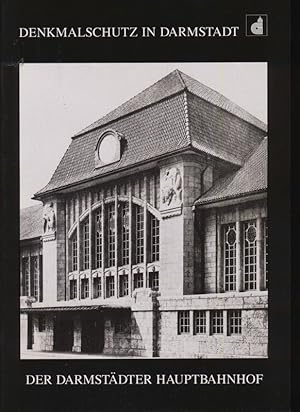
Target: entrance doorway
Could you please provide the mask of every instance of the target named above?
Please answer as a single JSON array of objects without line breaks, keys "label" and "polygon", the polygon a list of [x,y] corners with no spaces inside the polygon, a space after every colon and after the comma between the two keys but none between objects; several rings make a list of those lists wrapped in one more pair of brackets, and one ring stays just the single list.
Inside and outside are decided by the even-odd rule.
[{"label": "entrance doorway", "polygon": [[72,351],[73,341],[73,332],[74,334],[73,320],[71,315],[67,313],[61,313],[55,314],[54,319],[54,351]]},{"label": "entrance doorway", "polygon": [[104,324],[103,317],[101,313],[93,312],[86,313],[82,313],[81,318],[82,326],[81,351],[87,353],[102,353],[104,345]]}]

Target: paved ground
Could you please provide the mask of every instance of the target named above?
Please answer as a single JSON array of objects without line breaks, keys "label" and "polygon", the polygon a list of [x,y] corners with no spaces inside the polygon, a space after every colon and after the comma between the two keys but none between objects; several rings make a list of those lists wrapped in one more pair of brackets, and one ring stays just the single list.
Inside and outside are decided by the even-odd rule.
[{"label": "paved ground", "polygon": [[114,356],[99,354],[76,353],[62,352],[43,352],[27,350],[27,351],[22,352],[20,357],[22,360],[29,359],[113,359],[117,358],[124,359],[141,359],[141,357],[136,357]]}]

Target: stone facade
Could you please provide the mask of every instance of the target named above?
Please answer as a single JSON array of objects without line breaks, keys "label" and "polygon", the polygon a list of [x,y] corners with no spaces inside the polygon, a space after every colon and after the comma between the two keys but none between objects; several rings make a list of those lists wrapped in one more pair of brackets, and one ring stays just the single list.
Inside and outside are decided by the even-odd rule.
[{"label": "stone facade", "polygon": [[[214,202],[198,204],[198,200],[220,185],[220,192],[229,187],[238,172],[243,169],[246,157],[264,138],[265,131],[237,116],[207,102],[202,107],[193,94],[188,99],[184,89],[182,99],[172,97],[167,105],[183,103],[185,107],[176,109],[182,118],[173,120],[169,126],[163,110],[159,131],[164,130],[159,145],[167,135],[167,141],[172,140],[174,126],[178,119],[178,146],[159,153],[147,162],[137,161],[122,169],[122,160],[127,161],[129,142],[120,134],[120,163],[109,164],[109,172],[101,174],[102,163],[90,164],[89,179],[83,173],[67,186],[63,178],[69,179],[68,173],[54,172],[61,186],[36,196],[42,202],[44,213],[44,227],[39,237],[21,242],[21,324],[22,348],[40,351],[99,352],[108,355],[179,358],[246,357],[267,357],[268,344],[267,239],[267,197],[265,188],[252,190],[244,197],[238,184],[232,188],[238,191],[233,195],[220,197],[215,193]],[[99,132],[95,129],[85,142],[82,136],[73,138],[72,149],[78,145],[89,159],[98,159],[95,150],[104,133],[119,133],[110,128],[99,133],[97,144],[91,144]],[[121,124],[130,136],[132,126],[124,116]],[[202,143],[189,141],[195,131],[204,139]],[[212,141],[206,141],[200,123],[206,123],[206,132]],[[143,125],[140,120],[134,127],[134,136],[138,135],[135,127]],[[66,158],[76,168],[71,157],[67,151]],[[222,186],[222,180],[229,177],[228,185]],[[147,117],[155,113],[147,107]],[[222,135],[222,140],[216,141],[216,134]],[[81,161],[81,153],[73,153]],[[30,256],[39,256],[38,262]],[[148,133],[146,142],[153,137]],[[142,118],[140,107],[138,119]],[[207,114],[210,107],[211,119]]]}]

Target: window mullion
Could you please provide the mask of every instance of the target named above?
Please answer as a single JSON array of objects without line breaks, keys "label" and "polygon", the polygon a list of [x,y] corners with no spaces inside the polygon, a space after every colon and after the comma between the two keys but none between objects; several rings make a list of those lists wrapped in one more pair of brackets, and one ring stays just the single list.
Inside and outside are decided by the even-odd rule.
[{"label": "window mullion", "polygon": [[148,217],[147,210],[147,202],[148,198],[147,193],[148,195],[147,186],[147,176],[144,176],[144,194],[145,198],[144,203],[144,228],[143,226],[144,232],[144,236],[143,240],[144,244],[144,266],[143,283],[144,287],[148,287],[147,276],[147,242],[148,244],[147,237],[147,221]]},{"label": "window mullion", "polygon": [[256,269],[257,273],[257,285],[256,283],[257,290],[262,290],[263,288],[264,283],[263,276],[263,258],[264,254],[263,247],[262,226],[262,219],[260,215],[256,220],[257,231],[257,235],[256,244],[257,252],[256,250],[257,256],[256,265],[257,265]]},{"label": "window mullion", "polygon": [[119,229],[118,214],[118,189],[116,184],[114,189],[115,191],[115,234],[114,232],[115,238],[115,281],[114,296],[117,297],[119,296],[119,287],[118,268],[118,233]]},{"label": "window mullion", "polygon": [[79,209],[79,195],[77,195],[76,200],[76,210],[77,230],[76,234],[77,238],[77,269],[78,273],[77,286],[77,297],[80,301],[81,297],[81,293],[80,276],[80,272],[81,268],[80,265],[81,264],[80,260],[82,248],[81,249],[80,229],[80,222],[79,218],[80,214]]},{"label": "window mullion", "polygon": [[224,272],[222,262],[222,234],[221,225],[219,221],[219,217],[217,213],[216,214],[217,234],[217,240],[216,238],[217,248],[217,283],[216,288],[217,286],[217,292],[220,293],[224,291]]},{"label": "window mullion", "polygon": [[93,228],[92,225],[92,194],[93,193],[89,192],[88,199],[89,205],[88,203],[89,211],[89,218],[88,216],[89,222],[89,278],[89,297],[92,298],[93,298],[92,287],[93,287],[92,282],[92,254],[94,250],[92,243]]},{"label": "window mullion", "polygon": [[241,227],[240,216],[239,212],[237,212],[236,231],[236,289],[238,292],[243,291],[242,270],[242,255],[241,246],[242,248],[241,241]]},{"label": "window mullion", "polygon": [[132,216],[133,212],[132,201],[132,186],[133,185],[129,184],[128,191],[128,200],[129,220],[129,265],[128,282],[128,286],[129,290],[128,292],[129,296],[132,296],[133,287],[132,278],[132,242],[133,238],[132,233],[132,220],[133,222]]},{"label": "window mullion", "polygon": [[105,236],[105,205],[103,197],[103,191],[102,193],[101,212],[101,227],[102,245],[102,249],[101,253],[102,253],[101,259],[102,273],[101,277],[102,287],[102,297],[104,298],[106,297],[106,293],[105,286],[106,288],[105,281],[105,251],[107,246],[106,243],[107,236]]}]

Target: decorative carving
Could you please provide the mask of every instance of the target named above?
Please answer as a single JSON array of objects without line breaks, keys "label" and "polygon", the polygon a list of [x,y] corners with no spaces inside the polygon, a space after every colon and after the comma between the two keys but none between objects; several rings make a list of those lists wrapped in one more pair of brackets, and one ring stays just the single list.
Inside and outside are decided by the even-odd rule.
[{"label": "decorative carving", "polygon": [[182,179],[181,174],[178,168],[174,167],[166,170],[162,184],[162,201],[164,205],[165,203],[168,207],[171,206],[181,204],[182,200]]},{"label": "decorative carving", "polygon": [[163,218],[180,215],[182,211],[182,178],[180,170],[174,166],[169,168],[168,168],[162,176],[161,183],[161,212]]},{"label": "decorative carving", "polygon": [[50,202],[50,204],[44,207],[43,222],[44,235],[43,237],[44,241],[51,240],[55,239],[56,225],[56,219],[53,202]]}]

